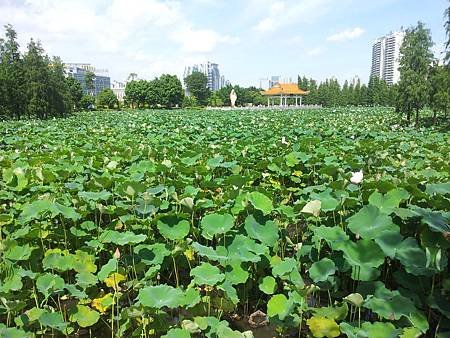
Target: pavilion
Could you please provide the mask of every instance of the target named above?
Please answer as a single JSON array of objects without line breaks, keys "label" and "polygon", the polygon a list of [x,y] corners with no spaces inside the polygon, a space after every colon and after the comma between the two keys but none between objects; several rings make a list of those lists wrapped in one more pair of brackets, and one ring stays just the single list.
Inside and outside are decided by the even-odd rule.
[{"label": "pavilion", "polygon": [[269,89],[261,92],[263,96],[267,96],[267,105],[271,106],[275,105],[275,99],[279,99],[279,106],[284,107],[288,106],[288,98],[295,98],[295,106],[302,106],[302,96],[309,94],[309,91],[305,91],[299,88],[296,83],[277,83]]}]

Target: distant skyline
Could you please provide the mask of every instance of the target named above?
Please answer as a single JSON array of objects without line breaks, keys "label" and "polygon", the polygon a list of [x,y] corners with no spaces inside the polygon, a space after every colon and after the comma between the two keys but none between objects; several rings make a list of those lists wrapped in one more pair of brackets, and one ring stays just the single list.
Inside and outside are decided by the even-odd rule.
[{"label": "distant skyline", "polygon": [[175,1],[143,0],[0,0],[0,26],[11,23],[18,33],[21,46],[24,51],[30,38],[39,39],[48,54],[60,56],[64,62],[77,62],[90,63],[99,68],[108,68],[111,80],[125,81],[130,73],[137,73],[140,78],[151,79],[164,73],[177,74],[181,79],[185,66],[208,61],[218,63],[221,71],[231,83],[245,86],[258,85],[260,79],[276,75],[296,80],[297,75],[304,75],[320,80],[334,76],[340,81],[351,80],[356,74],[366,83],[370,74],[372,47],[374,40],[390,32],[414,25],[420,20],[431,30],[435,53],[443,51],[445,38],[443,13],[449,4],[448,0],[431,0],[426,3],[418,0],[381,0],[375,1],[337,0],[250,0],[246,1],[192,0]]}]

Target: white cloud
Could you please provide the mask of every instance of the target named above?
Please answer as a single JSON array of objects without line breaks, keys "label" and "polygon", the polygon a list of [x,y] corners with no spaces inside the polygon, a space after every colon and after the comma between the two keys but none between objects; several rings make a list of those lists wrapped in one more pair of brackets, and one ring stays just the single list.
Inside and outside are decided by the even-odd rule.
[{"label": "white cloud", "polygon": [[[138,72],[141,77],[151,77],[167,72],[181,74],[183,68],[191,54],[210,53],[221,44],[233,44],[240,42],[238,38],[207,28],[197,27],[187,16],[186,3],[181,1],[163,0],[32,0],[18,1],[0,0],[0,26],[10,22],[18,32],[20,45],[25,46],[31,37],[40,39],[46,51],[52,54],[60,55],[65,62],[89,62],[100,68],[109,68],[113,77],[120,79],[126,77],[130,71]],[[212,5],[215,1],[208,0]]]},{"label": "white cloud", "polygon": [[327,38],[327,41],[334,42],[342,42],[358,38],[366,32],[363,29],[359,27],[355,27],[355,28],[345,30],[332,35]]},{"label": "white cloud", "polygon": [[239,42],[239,40],[237,37],[233,37],[226,35],[221,35],[213,30],[205,29],[195,30],[190,27],[186,27],[172,33],[171,37],[172,39],[181,43],[183,51],[187,52],[196,53],[207,53],[211,52],[215,49],[217,45],[221,43],[228,44],[235,44]]},{"label": "white cloud", "polygon": [[323,50],[323,48],[319,46],[318,47],[314,47],[310,49],[309,48],[306,52],[306,54],[309,56],[317,56],[321,54],[322,54]]},{"label": "white cloud", "polygon": [[252,8],[257,8],[260,12],[262,7],[265,13],[264,17],[260,19],[256,25],[253,28],[258,31],[263,32],[271,32],[296,23],[309,23],[313,22],[326,13],[329,9],[332,2],[331,0],[301,0],[291,1],[269,0],[252,0],[250,3]]}]

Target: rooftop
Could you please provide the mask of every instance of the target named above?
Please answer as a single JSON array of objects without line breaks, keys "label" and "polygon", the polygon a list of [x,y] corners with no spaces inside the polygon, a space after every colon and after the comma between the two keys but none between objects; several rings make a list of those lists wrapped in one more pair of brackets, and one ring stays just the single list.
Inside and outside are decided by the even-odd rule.
[{"label": "rooftop", "polygon": [[295,83],[278,83],[269,89],[262,92],[261,91],[262,94],[267,96],[278,95],[305,95],[309,94],[309,91],[305,91],[299,88],[297,84]]}]

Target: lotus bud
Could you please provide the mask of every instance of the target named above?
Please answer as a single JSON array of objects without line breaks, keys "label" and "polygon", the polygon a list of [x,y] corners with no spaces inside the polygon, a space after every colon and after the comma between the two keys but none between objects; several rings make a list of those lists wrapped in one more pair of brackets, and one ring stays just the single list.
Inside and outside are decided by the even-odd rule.
[{"label": "lotus bud", "polygon": [[113,255],[114,258],[119,259],[121,255],[119,249],[120,248],[116,248],[116,249]]}]

